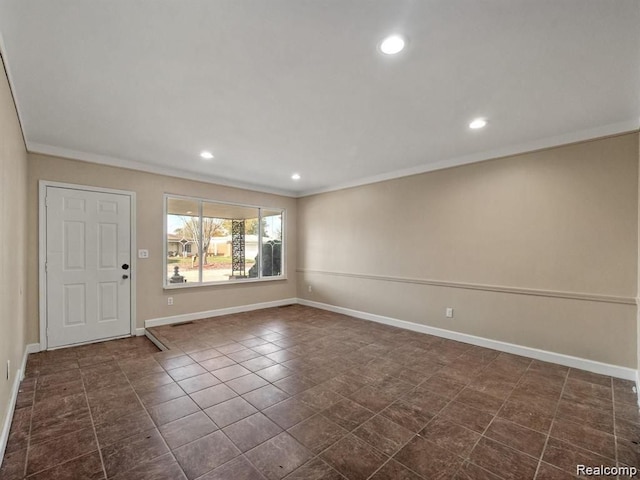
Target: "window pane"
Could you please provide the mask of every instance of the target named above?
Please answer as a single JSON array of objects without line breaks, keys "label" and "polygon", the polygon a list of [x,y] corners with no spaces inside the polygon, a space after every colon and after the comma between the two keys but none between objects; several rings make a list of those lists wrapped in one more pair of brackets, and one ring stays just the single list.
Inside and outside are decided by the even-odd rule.
[{"label": "window pane", "polygon": [[262,209],[262,241],[261,245],[262,257],[262,276],[267,277],[278,276],[282,275],[282,211]]},{"label": "window pane", "polygon": [[257,252],[257,240],[252,237],[250,233],[253,223],[257,223],[258,209],[244,206],[221,204],[210,202],[203,202],[203,247],[207,254],[203,262],[203,282],[216,282],[237,279],[248,278],[250,269],[254,262],[254,258]]},{"label": "window pane", "polygon": [[193,283],[199,282],[199,261],[198,256],[200,240],[199,201],[175,198],[167,198],[167,283],[172,284],[188,282]]},{"label": "window pane", "polygon": [[219,203],[198,199],[166,196],[167,223],[166,240],[167,255],[165,269],[166,285],[190,285],[222,283],[244,279],[265,277],[270,278],[282,276],[283,222],[283,213],[281,209],[251,207],[242,205]]}]

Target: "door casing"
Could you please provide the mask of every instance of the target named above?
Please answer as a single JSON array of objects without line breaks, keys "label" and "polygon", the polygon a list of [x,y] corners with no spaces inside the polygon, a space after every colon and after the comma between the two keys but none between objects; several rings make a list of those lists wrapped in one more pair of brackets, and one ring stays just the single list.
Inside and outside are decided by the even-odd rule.
[{"label": "door casing", "polygon": [[39,210],[39,287],[39,335],[40,351],[48,350],[47,333],[47,287],[45,266],[46,262],[47,229],[46,224],[46,201],[47,187],[55,187],[103,193],[109,193],[129,196],[131,204],[131,260],[130,264],[132,273],[131,284],[130,312],[131,324],[130,329],[131,335],[137,335],[136,307],[137,252],[136,245],[136,193],[131,191],[64,183],[39,180],[39,198],[38,202]]}]

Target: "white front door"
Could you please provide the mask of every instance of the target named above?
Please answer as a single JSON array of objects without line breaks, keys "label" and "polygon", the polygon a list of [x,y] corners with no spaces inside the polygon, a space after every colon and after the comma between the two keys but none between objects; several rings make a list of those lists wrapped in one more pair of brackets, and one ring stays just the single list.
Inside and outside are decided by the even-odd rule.
[{"label": "white front door", "polygon": [[127,195],[47,186],[46,191],[46,250],[47,346],[50,348],[128,335],[131,331],[131,260],[131,198]]}]

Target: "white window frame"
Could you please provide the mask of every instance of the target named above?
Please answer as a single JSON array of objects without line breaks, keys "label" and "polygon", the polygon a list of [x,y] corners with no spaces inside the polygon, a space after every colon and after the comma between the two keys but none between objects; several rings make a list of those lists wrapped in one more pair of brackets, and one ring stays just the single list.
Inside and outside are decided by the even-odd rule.
[{"label": "white window frame", "polygon": [[[286,255],[286,209],[281,207],[262,206],[217,200],[208,198],[196,197],[181,195],[177,194],[165,193],[163,197],[163,289],[168,290],[188,288],[210,287],[265,282],[287,280]],[[232,279],[222,281],[202,282],[202,269],[199,267],[199,274],[200,282],[169,283],[167,271],[168,264],[167,219],[168,214],[167,210],[168,198],[174,198],[198,202],[199,212],[199,218],[202,218],[202,212],[203,202],[213,203],[248,208],[254,208],[258,209],[259,221],[258,236],[258,247],[259,263],[262,264],[262,231],[261,227],[262,215],[262,210],[274,210],[281,211],[282,217],[282,248],[281,252],[282,272],[280,276],[262,277],[261,267],[258,270],[258,278]]]}]

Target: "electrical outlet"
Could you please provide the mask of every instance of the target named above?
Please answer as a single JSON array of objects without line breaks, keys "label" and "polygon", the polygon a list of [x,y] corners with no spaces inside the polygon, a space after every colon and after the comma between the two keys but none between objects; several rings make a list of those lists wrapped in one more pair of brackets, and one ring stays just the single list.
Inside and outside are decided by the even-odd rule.
[{"label": "electrical outlet", "polygon": [[312,285],[308,285],[308,292],[311,293],[312,293],[313,289],[312,290]]},{"label": "electrical outlet", "polygon": [[10,360],[7,360],[7,366],[6,375],[6,379],[9,380],[10,378]]},{"label": "electrical outlet", "polygon": [[139,249],[138,252],[138,258],[142,259],[146,259],[149,258],[149,251],[146,249]]},{"label": "electrical outlet", "polygon": [[447,307],[445,312],[445,316],[448,318],[453,318],[453,308],[449,307]]},{"label": "electrical outlet", "polygon": [[173,297],[167,297],[167,305],[172,306],[173,304]]}]

